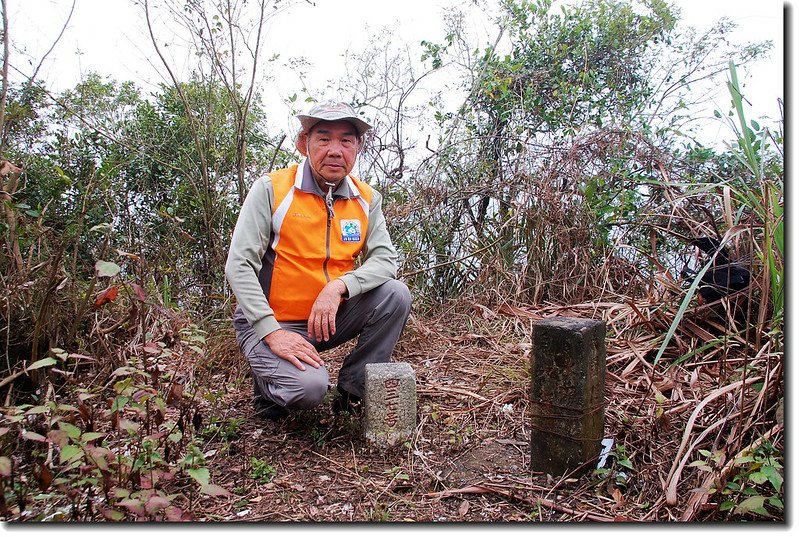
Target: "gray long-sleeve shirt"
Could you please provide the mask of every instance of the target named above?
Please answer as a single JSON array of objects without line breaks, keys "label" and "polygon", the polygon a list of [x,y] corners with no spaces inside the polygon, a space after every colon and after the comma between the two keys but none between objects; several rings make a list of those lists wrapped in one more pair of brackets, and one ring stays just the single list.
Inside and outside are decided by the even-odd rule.
[{"label": "gray long-sleeve shirt", "polygon": [[[225,269],[226,277],[245,316],[260,339],[280,328],[259,280],[259,274],[262,268],[264,256],[270,248],[272,233],[272,216],[274,205],[274,193],[270,176],[265,176],[254,182],[242,206],[232,237]],[[382,196],[374,189],[368,215],[369,223],[361,256],[362,262],[360,266],[340,277],[347,287],[347,296],[352,297],[375,288],[390,279],[396,278],[397,268],[397,254],[389,235],[382,209]],[[303,173],[301,190],[318,195],[324,199],[324,194],[313,179],[306,159],[299,164],[298,173]],[[343,181],[334,193],[336,199],[356,196]]]}]

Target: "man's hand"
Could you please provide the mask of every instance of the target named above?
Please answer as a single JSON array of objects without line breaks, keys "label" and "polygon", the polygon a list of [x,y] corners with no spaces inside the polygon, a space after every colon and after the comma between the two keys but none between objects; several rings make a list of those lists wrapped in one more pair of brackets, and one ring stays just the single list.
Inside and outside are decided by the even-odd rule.
[{"label": "man's hand", "polygon": [[333,334],[334,336],[336,329],[336,315],[341,302],[341,297],[347,293],[347,288],[345,283],[339,279],[333,279],[320,292],[315,301],[312,307],[308,321],[308,337],[319,341],[328,341]]},{"label": "man's hand", "polygon": [[306,368],[303,362],[317,368],[324,363],[320,356],[314,347],[300,335],[280,328],[264,337],[264,341],[277,356],[290,362],[303,372]]}]

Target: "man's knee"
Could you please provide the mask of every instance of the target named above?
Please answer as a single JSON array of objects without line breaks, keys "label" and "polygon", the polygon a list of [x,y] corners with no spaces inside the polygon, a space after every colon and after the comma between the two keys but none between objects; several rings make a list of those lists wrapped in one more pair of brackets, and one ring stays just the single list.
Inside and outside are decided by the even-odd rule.
[{"label": "man's knee", "polygon": [[299,375],[290,383],[282,387],[278,403],[287,408],[302,409],[309,409],[315,407],[321,403],[328,389],[329,383],[329,378],[326,371],[306,366],[307,369]]},{"label": "man's knee", "polygon": [[381,286],[389,299],[392,309],[407,316],[410,311],[411,305],[411,294],[406,284],[398,280],[389,280]]}]

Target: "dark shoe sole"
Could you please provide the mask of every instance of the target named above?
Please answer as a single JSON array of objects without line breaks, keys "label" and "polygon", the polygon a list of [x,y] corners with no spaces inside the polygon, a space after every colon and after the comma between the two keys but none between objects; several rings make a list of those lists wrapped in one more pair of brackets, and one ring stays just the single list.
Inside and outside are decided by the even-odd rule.
[{"label": "dark shoe sole", "polygon": [[259,418],[272,421],[278,421],[288,416],[289,412],[286,408],[272,402],[268,402],[260,396],[254,404],[256,413]]},{"label": "dark shoe sole", "polygon": [[332,409],[333,413],[338,415],[347,414],[351,416],[360,416],[362,409],[362,399],[346,391],[339,387],[337,389],[339,393],[333,400],[332,405]]}]

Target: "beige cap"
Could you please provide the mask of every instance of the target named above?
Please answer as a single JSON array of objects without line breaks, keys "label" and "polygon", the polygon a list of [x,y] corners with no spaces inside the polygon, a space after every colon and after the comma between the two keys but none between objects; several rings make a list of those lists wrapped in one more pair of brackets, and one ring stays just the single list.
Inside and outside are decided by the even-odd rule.
[{"label": "beige cap", "polygon": [[347,103],[334,101],[331,100],[313,105],[306,114],[301,114],[296,116],[300,122],[304,131],[309,132],[312,127],[321,121],[337,121],[341,120],[348,121],[354,125],[358,132],[358,137],[362,136],[373,127],[358,117],[354,108]]}]

